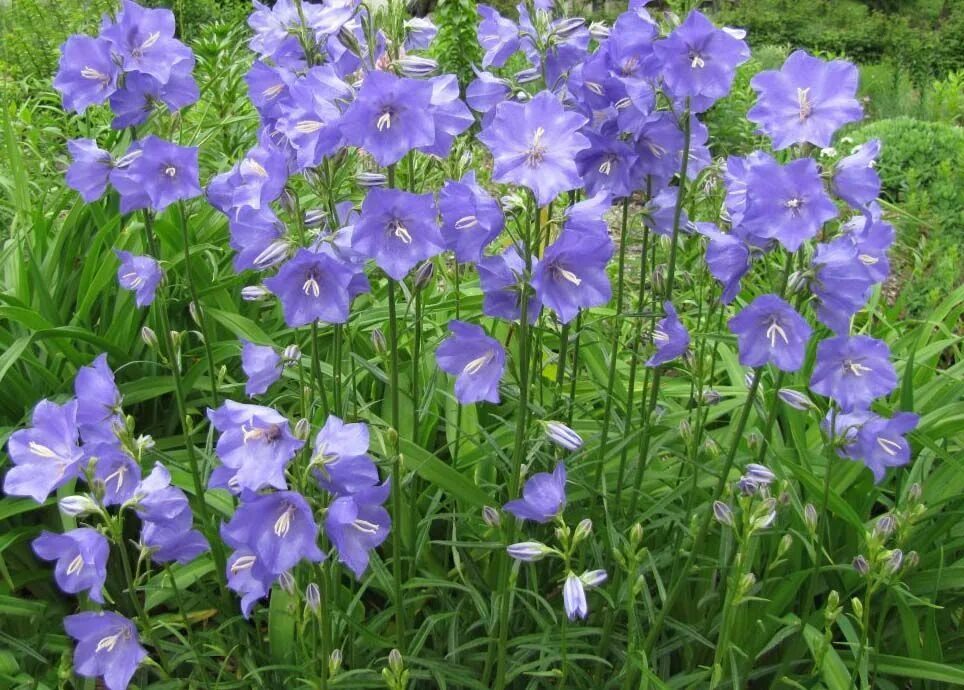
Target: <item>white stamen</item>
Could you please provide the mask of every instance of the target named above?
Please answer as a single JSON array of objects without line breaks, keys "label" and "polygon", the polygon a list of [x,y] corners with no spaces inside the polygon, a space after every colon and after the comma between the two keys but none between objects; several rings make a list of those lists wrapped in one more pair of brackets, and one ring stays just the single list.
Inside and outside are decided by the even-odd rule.
[{"label": "white stamen", "polygon": [[353,521],[352,526],[359,531],[368,534],[376,534],[378,530],[378,526],[368,521],[359,518]]},{"label": "white stamen", "polygon": [[282,82],[271,86],[264,90],[262,94],[266,99],[270,100],[276,98],[283,90],[285,86]]},{"label": "white stamen", "polygon": [[584,84],[586,88],[596,95],[601,96],[604,94],[604,90],[602,86],[595,82],[585,82]]},{"label": "white stamen", "polygon": [[614,105],[617,110],[621,110],[627,108],[632,105],[632,101],[627,96],[618,100]]},{"label": "white stamen", "polygon": [[468,375],[474,375],[481,371],[488,363],[492,361],[494,357],[494,353],[491,350],[486,352],[483,356],[477,358],[469,362],[463,369],[462,373]]},{"label": "white stamen", "polygon": [[386,111],[379,117],[376,123],[376,127],[380,132],[391,128],[391,122],[392,116],[390,112]]},{"label": "white stamen", "polygon": [[621,71],[623,76],[629,76],[633,74],[638,66],[640,62],[638,56],[630,56],[621,66]]},{"label": "white stamen", "polygon": [[151,47],[156,44],[160,37],[160,32],[152,32],[145,41],[141,44],[140,49],[143,50],[149,49]]},{"label": "white stamen", "polygon": [[51,449],[48,446],[32,441],[27,445],[32,453],[38,456],[50,459],[59,459],[59,456]]},{"label": "white stamen", "polygon": [[284,538],[290,530],[291,524],[291,519],[295,509],[294,506],[288,505],[276,521],[274,525],[274,533],[280,538]]},{"label": "white stamen", "polygon": [[239,168],[242,174],[252,173],[260,177],[266,178],[269,176],[267,170],[257,161],[251,158],[246,158],[242,160]]},{"label": "white stamen", "polygon": [[303,291],[306,296],[311,296],[317,299],[320,295],[320,287],[318,282],[313,275],[309,274],[304,283],[303,284]]},{"label": "white stamen", "polygon": [[653,338],[654,342],[660,343],[664,343],[669,341],[669,336],[666,332],[659,328],[655,328],[653,332]]},{"label": "white stamen", "polygon": [[792,210],[796,210],[800,208],[803,204],[803,200],[796,197],[794,197],[785,202],[785,207]]},{"label": "white stamen", "polygon": [[121,465],[117,470],[106,477],[103,484],[107,485],[111,480],[116,478],[117,484],[116,490],[120,491],[124,483],[124,478],[128,469],[126,465]]},{"label": "white stamen", "polygon": [[692,58],[691,63],[691,68],[696,69],[701,69],[705,66],[705,62],[703,58],[699,54],[695,54]]},{"label": "white stamen", "polygon": [[527,152],[526,157],[526,163],[531,167],[535,167],[543,161],[546,151],[545,146],[540,142],[545,133],[545,129],[539,126],[535,131],[533,136],[532,143]]},{"label": "white stamen", "polygon": [[118,632],[116,634],[102,638],[98,643],[95,649],[95,654],[103,651],[112,652],[120,638],[122,633]]},{"label": "white stamen", "polygon": [[144,279],[135,272],[128,272],[121,277],[126,281],[127,281],[131,288],[135,289],[139,287],[145,283]]},{"label": "white stamen", "polygon": [[318,131],[323,127],[323,123],[319,121],[305,120],[306,121],[301,121],[296,124],[295,129],[298,133],[309,134]]},{"label": "white stamen", "polygon": [[468,215],[470,216],[465,216],[456,221],[455,226],[454,226],[456,230],[464,230],[469,229],[478,225],[479,223],[477,217],[473,215]]},{"label": "white stamen", "polygon": [[666,148],[652,141],[647,140],[645,143],[650,152],[657,158],[662,158],[666,154],[667,150]]},{"label": "white stamen", "polygon": [[801,88],[797,87],[797,95],[799,110],[799,118],[801,122],[806,119],[812,114],[812,103],[810,100],[809,94],[810,88]]},{"label": "white stamen", "polygon": [[104,82],[104,83],[109,82],[109,77],[105,74],[95,69],[88,66],[85,66],[80,73],[83,78],[90,80],[94,80]]},{"label": "white stamen", "polygon": [[577,286],[581,284],[582,280],[572,272],[566,269],[559,267],[555,267],[556,274],[571,283]]},{"label": "white stamen", "polygon": [[78,554],[70,563],[66,571],[66,575],[71,575],[78,574],[82,569],[85,564],[84,560],[82,555]]},{"label": "white stamen", "polygon": [[412,243],[412,237],[403,224],[396,220],[391,224],[390,229],[391,234],[402,241],[404,244],[408,245]]},{"label": "white stamen", "polygon": [[607,158],[598,168],[599,172],[604,175],[610,175],[612,170],[613,158]]},{"label": "white stamen", "polygon": [[846,360],[843,365],[845,372],[849,372],[858,377],[862,376],[864,373],[873,371],[870,367],[865,366],[858,362],[851,360]]},{"label": "white stamen", "polygon": [[766,335],[768,338],[772,347],[776,347],[776,339],[778,335],[783,340],[785,344],[789,344],[787,335],[785,331],[776,320],[773,320],[766,331]]},{"label": "white stamen", "polygon": [[902,445],[899,443],[883,437],[877,437],[876,441],[883,451],[892,457],[897,455],[898,452],[902,449]]},{"label": "white stamen", "polygon": [[865,254],[860,254],[858,257],[862,264],[870,266],[879,263],[879,258],[875,257]]},{"label": "white stamen", "polygon": [[247,427],[242,424],[243,444],[245,445],[252,440],[259,440],[265,436],[265,429],[254,427]]},{"label": "white stamen", "polygon": [[165,175],[169,177],[175,177],[177,173],[177,169],[172,165],[168,165],[164,170]]},{"label": "white stamen", "polygon": [[252,568],[255,564],[257,559],[254,555],[246,555],[238,558],[231,566],[231,570],[232,574],[237,574],[242,571]]}]

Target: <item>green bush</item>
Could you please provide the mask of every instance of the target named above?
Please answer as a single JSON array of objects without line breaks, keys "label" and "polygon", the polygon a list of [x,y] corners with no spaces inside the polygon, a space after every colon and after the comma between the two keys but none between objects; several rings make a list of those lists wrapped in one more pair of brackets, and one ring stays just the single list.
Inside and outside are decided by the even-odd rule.
[{"label": "green bush", "polygon": [[928,113],[931,119],[958,125],[964,125],[964,70],[949,73],[945,79],[934,82],[928,98]]}]

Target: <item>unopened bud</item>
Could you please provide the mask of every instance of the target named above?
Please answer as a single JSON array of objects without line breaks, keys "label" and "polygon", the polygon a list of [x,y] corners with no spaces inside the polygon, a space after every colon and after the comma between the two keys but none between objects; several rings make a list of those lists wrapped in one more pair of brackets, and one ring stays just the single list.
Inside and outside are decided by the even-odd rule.
[{"label": "unopened bud", "polygon": [[917,551],[910,551],[905,555],[904,560],[904,566],[909,569],[914,568],[918,565],[920,560],[919,555]]},{"label": "unopened bud", "polygon": [[297,200],[294,194],[287,186],[282,192],[279,200],[282,207],[287,213],[292,214],[295,212],[296,204]]},{"label": "unopened bud", "polygon": [[585,19],[578,17],[571,17],[559,21],[554,24],[552,28],[552,34],[562,39],[569,38],[585,25]]},{"label": "unopened bud", "polygon": [[527,562],[533,562],[541,560],[554,551],[540,542],[530,541],[513,544],[507,547],[507,552],[509,556],[516,560]]},{"label": "unopened bud", "polygon": [[72,517],[78,517],[93,513],[98,510],[98,506],[90,497],[83,495],[75,495],[65,497],[59,500],[58,505],[59,509],[64,515]]},{"label": "unopened bud", "polygon": [[781,388],[777,394],[780,400],[791,407],[798,410],[805,411],[816,407],[805,394],[791,389]]},{"label": "unopened bud", "polygon": [[632,545],[638,547],[642,543],[644,532],[643,526],[637,521],[630,529],[629,538]]},{"label": "unopened bud", "polygon": [[598,42],[601,42],[609,38],[610,33],[610,29],[604,22],[593,21],[589,27],[590,36]]},{"label": "unopened bud", "polygon": [[521,85],[535,81],[542,77],[539,69],[533,67],[524,69],[516,73],[513,78],[516,83]]},{"label": "unopened bud", "polygon": [[296,423],[294,429],[294,436],[301,440],[306,440],[309,438],[311,429],[309,420],[305,418],[301,418]]},{"label": "unopened bud", "polygon": [[913,503],[920,501],[922,494],[922,490],[921,485],[917,482],[915,482],[909,487],[907,496],[909,501]]},{"label": "unopened bud", "polygon": [[884,565],[885,569],[888,574],[896,574],[900,569],[904,560],[904,555],[901,549],[895,549],[890,551],[885,560]]},{"label": "unopened bud", "polygon": [[188,310],[191,318],[199,327],[201,324],[201,315],[200,308],[195,302],[191,301],[188,305]]},{"label": "unopened bud", "polygon": [[679,422],[678,428],[681,439],[688,445],[692,441],[693,437],[692,427],[688,420],[684,418]]},{"label": "unopened bud", "polygon": [[314,613],[318,612],[320,608],[320,591],[318,585],[312,582],[307,585],[305,593],[306,606]]},{"label": "unopened bud", "polygon": [[762,445],[763,441],[763,437],[758,431],[752,431],[748,433],[746,438],[748,447],[754,451],[758,450]]},{"label": "unopened bud", "polygon": [[378,328],[374,328],[371,333],[371,340],[373,348],[377,354],[384,354],[387,350],[387,342],[384,333]]},{"label": "unopened bud", "polygon": [[712,389],[708,389],[702,393],[701,399],[703,403],[709,406],[713,406],[719,403],[722,399],[720,393]]},{"label": "unopened bud", "polygon": [[755,585],[757,581],[755,575],[751,572],[747,572],[741,578],[739,586],[741,596],[745,596]]},{"label": "unopened bud", "polygon": [[501,517],[499,511],[495,508],[491,506],[484,506],[482,510],[482,519],[485,524],[490,527],[499,527],[501,523]]},{"label": "unopened bud", "polygon": [[860,599],[855,597],[851,599],[851,604],[854,615],[858,620],[862,620],[863,612],[863,605]]},{"label": "unopened bud", "polygon": [[897,524],[893,515],[887,514],[878,519],[873,528],[873,534],[879,538],[883,538],[885,539],[891,535],[896,528]]},{"label": "unopened bud", "polygon": [[266,299],[271,296],[271,292],[267,288],[262,285],[257,285],[253,286],[248,286],[242,289],[241,292],[242,299],[246,301],[261,301]]},{"label": "unopened bud", "polygon": [[780,542],[778,546],[777,558],[779,558],[786,554],[793,544],[793,538],[791,534],[787,533],[782,537]]},{"label": "unopened bud", "polygon": [[578,543],[587,537],[592,533],[593,523],[588,517],[579,522],[575,529],[573,538],[575,543]]},{"label": "unopened bud", "polygon": [[287,571],[283,571],[278,577],[278,581],[281,589],[290,595],[295,595],[295,581],[292,575]]},{"label": "unopened bud", "polygon": [[379,187],[384,187],[387,183],[387,176],[381,173],[371,172],[361,172],[356,175],[356,182],[362,187],[368,189]]},{"label": "unopened bud", "polygon": [[419,267],[416,272],[414,278],[414,287],[416,291],[421,290],[428,286],[434,274],[435,267],[433,261],[425,261]]},{"label": "unopened bud", "polygon": [[818,524],[818,516],[817,511],[814,505],[810,503],[807,503],[804,508],[803,517],[805,524],[810,532],[815,532]]},{"label": "unopened bud", "polygon": [[866,576],[869,572],[870,568],[869,563],[863,555],[859,555],[853,559],[852,565],[856,572],[862,576]]},{"label": "unopened bud", "polygon": [[797,294],[807,289],[810,282],[810,276],[805,272],[796,271],[792,273],[788,279],[787,288],[788,294]]},{"label": "unopened bud", "polygon": [[301,353],[300,348],[296,345],[289,345],[282,351],[282,357],[285,364],[294,364],[300,361],[301,357]]},{"label": "unopened bud", "polygon": [[722,453],[722,449],[719,443],[709,436],[703,442],[701,447],[704,454],[711,459],[716,459],[720,457]]},{"label": "unopened bud", "polygon": [[437,72],[439,68],[438,63],[430,58],[412,55],[406,55],[395,63],[402,76],[410,78],[419,78],[431,76]]},{"label": "unopened bud", "polygon": [[715,501],[713,505],[713,510],[715,519],[722,524],[728,526],[733,526],[734,522],[732,511],[729,505],[721,501]]},{"label": "unopened bud", "polygon": [[570,451],[577,451],[583,446],[583,439],[576,432],[566,425],[557,421],[550,421],[545,424],[545,431],[549,440],[558,446]]},{"label": "unopened bud", "polygon": [[398,649],[392,649],[388,656],[388,665],[392,672],[398,675],[403,671],[404,667],[403,657]]},{"label": "unopened bud", "polygon": [[336,648],[330,653],[328,668],[329,666],[329,676],[332,677],[336,675],[340,671],[342,664],[342,653],[340,649]]},{"label": "unopened bud", "polygon": [[155,349],[159,347],[159,342],[154,330],[147,326],[143,326],[141,329],[140,334],[142,340],[146,346],[152,349]]},{"label": "unopened bud", "polygon": [[323,209],[313,209],[305,212],[303,216],[303,221],[306,228],[317,228],[322,226],[326,220],[327,214]]},{"label": "unopened bud", "polygon": [[759,484],[768,485],[772,483],[776,478],[776,476],[770,469],[763,465],[754,463],[747,464],[744,472],[745,476]]},{"label": "unopened bud", "polygon": [[608,576],[605,570],[597,569],[599,570],[585,571],[579,578],[587,589],[597,588],[607,581]]},{"label": "unopened bud", "polygon": [[252,262],[256,268],[261,270],[269,268],[278,264],[286,260],[291,252],[291,243],[286,239],[282,238],[272,242],[254,258]]}]

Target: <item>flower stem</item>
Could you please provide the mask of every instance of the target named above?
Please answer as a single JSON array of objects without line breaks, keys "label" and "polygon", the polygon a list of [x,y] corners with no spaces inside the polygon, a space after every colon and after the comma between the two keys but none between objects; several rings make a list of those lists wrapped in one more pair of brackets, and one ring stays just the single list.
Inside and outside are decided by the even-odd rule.
[{"label": "flower stem", "polygon": [[401,525],[402,507],[401,482],[402,474],[399,444],[400,411],[398,337],[396,308],[395,281],[389,277],[387,292],[389,315],[390,381],[390,390],[391,420],[393,439],[392,480],[392,505],[395,518],[398,523],[392,531],[394,600],[396,631],[396,645],[400,651],[405,647],[405,620],[404,603],[402,599],[402,552]]}]

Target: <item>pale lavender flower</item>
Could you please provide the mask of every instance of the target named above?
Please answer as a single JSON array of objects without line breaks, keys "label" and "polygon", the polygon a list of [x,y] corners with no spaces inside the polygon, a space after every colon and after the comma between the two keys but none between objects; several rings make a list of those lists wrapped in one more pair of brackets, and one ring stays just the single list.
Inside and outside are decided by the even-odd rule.
[{"label": "pale lavender flower", "polygon": [[283,368],[281,358],[274,347],[258,345],[242,339],[242,368],[248,379],[245,385],[245,392],[248,396],[252,396],[265,393],[271,385],[280,378]]},{"label": "pale lavender flower", "polygon": [[102,677],[107,690],[126,690],[138,666],[148,655],[139,642],[137,629],[134,623],[123,616],[114,612],[102,611],[98,612],[85,612],[65,617],[64,624],[67,634],[77,641],[73,657],[73,667],[77,674],[86,678]]},{"label": "pale lavender flower", "polygon": [[88,528],[78,528],[59,534],[43,531],[32,543],[32,547],[37,556],[45,560],[56,560],[55,573],[55,580],[62,591],[74,594],[85,590],[93,601],[103,604],[104,599],[102,591],[106,579],[109,548],[106,538],[97,530]]},{"label": "pale lavender flower", "polygon": [[552,473],[537,473],[527,480],[523,488],[522,498],[510,501],[504,505],[504,509],[518,518],[524,520],[531,520],[542,523],[548,522],[561,513],[565,506],[566,502],[565,486],[566,482],[566,472],[564,464],[559,462]]},{"label": "pale lavender flower", "polygon": [[37,404],[33,411],[31,426],[14,432],[9,438],[7,449],[14,466],[7,471],[3,487],[6,494],[13,496],[27,496],[42,504],[53,491],[80,475],[80,463],[84,456],[82,449],[78,444],[77,401],[73,399],[62,405],[58,405],[48,400],[43,400]]},{"label": "pale lavender flower", "polygon": [[121,262],[117,275],[120,286],[135,293],[135,302],[138,307],[148,306],[153,303],[157,288],[163,276],[160,266],[154,258],[149,256],[136,256],[127,251],[115,250],[115,254]]}]

